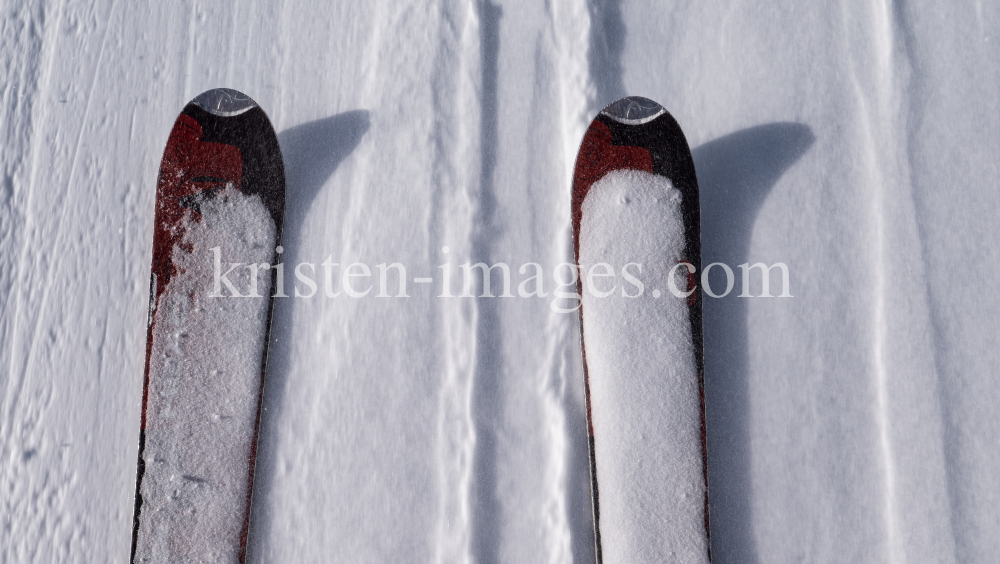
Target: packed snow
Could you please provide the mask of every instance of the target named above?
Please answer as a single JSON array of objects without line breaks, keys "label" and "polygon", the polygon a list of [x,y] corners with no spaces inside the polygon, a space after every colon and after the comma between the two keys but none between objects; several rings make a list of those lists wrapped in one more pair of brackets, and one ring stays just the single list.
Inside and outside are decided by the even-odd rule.
[{"label": "packed snow", "polygon": [[258,195],[246,196],[230,185],[199,201],[199,213],[188,211],[182,219],[183,238],[171,251],[176,270],[159,299],[153,318],[144,450],[145,472],[141,483],[142,505],[136,545],[136,562],[238,562],[250,483],[248,468],[256,426],[266,324],[269,315],[271,275],[268,267],[276,245],[274,220]]},{"label": "packed snow", "polygon": [[599,492],[602,557],[607,562],[708,562],[708,542],[706,538],[699,385],[688,310],[687,268],[682,264],[685,242],[680,193],[667,178],[644,171],[621,170],[608,173],[591,187],[583,204],[580,238],[580,262],[585,284],[581,299]]},{"label": "packed snow", "polygon": [[[28,0],[3,4],[0,53],[0,562],[126,562],[131,540],[156,174],[171,125],[186,102],[211,87],[237,88],[262,105],[278,132],[287,169],[284,264],[364,263],[373,275],[351,280],[370,295],[276,299],[249,539],[252,562],[592,562],[594,557],[579,327],[575,314],[552,311],[553,269],[571,260],[570,174],[586,125],[603,106],[624,95],[645,96],[662,104],[680,123],[692,148],[702,199],[702,264],[724,263],[734,271],[734,292],[703,303],[712,561],[716,562],[989,562],[1000,552],[1000,410],[999,349],[1000,211],[1000,9],[984,2],[873,1],[545,2],[430,0],[319,3],[312,0],[132,3]],[[544,267],[547,297],[441,298],[442,265],[451,264],[458,290],[462,264],[510,264],[513,287],[528,262]],[[743,298],[740,264],[787,264],[791,298]],[[405,264],[410,298],[378,297],[378,264]],[[308,289],[286,268],[286,294]],[[712,289],[725,289],[725,272],[711,270]],[[761,295],[760,269],[752,269],[751,294]]]}]

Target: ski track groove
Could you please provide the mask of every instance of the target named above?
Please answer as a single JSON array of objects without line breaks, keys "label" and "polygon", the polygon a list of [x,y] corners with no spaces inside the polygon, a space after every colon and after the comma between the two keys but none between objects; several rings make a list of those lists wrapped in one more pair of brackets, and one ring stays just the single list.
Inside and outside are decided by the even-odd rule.
[{"label": "ski track groove", "polygon": [[[909,219],[917,226],[915,242],[918,250],[922,249],[911,178],[913,168],[904,160],[895,171],[891,164],[878,161],[891,159],[893,150],[905,156],[910,155],[912,143],[907,135],[908,115],[904,110],[911,107],[906,83],[914,65],[906,47],[905,24],[891,1],[884,0],[872,7],[871,23],[875,64],[874,72],[875,88],[864,88],[856,66],[853,73],[853,86],[862,111],[865,142],[872,159],[868,164],[869,184],[872,188],[870,208],[874,267],[872,321],[873,326],[872,367],[874,377],[876,440],[882,467],[882,503],[885,550],[884,562],[894,563],[906,561],[909,543],[905,541],[923,521],[916,523],[901,512],[901,488],[905,493],[906,470],[899,462],[912,455],[913,446],[906,443],[906,429],[894,429],[893,404],[908,392],[896,384],[892,350],[899,347],[894,341],[897,332],[892,315],[898,304],[899,281],[888,281],[896,276],[892,258],[908,241],[900,242],[888,240],[901,231],[898,226],[887,224],[887,217],[897,223]],[[927,281],[920,286],[927,306]],[[936,382],[939,373],[936,364],[931,367]],[[930,353],[932,362],[936,357],[932,346]]]},{"label": "ski track groove", "polygon": [[[586,412],[580,399],[583,395],[582,367],[576,319],[549,313],[547,324],[549,347],[545,356],[548,367],[550,393],[546,396],[554,447],[562,456],[552,458],[550,464],[550,486],[555,535],[550,560],[554,564],[593,560],[593,530],[590,514],[582,516],[574,513],[591,511],[588,443],[585,418],[573,418],[572,414],[582,414]],[[556,224],[560,225],[554,238],[553,256],[571,259],[573,245],[569,206],[571,180],[579,144],[589,123],[588,98],[592,77],[590,73],[586,46],[593,34],[588,7],[576,5],[562,12],[563,4],[547,3],[548,32],[555,54],[554,71],[559,78],[554,82],[555,94],[561,102],[558,106],[558,117],[562,164],[556,177],[562,181],[557,195],[562,201],[557,207]],[[581,472],[586,495],[579,496],[574,472]],[[574,530],[572,520],[583,524],[584,531]],[[583,536],[583,540],[574,538],[576,533]],[[588,461],[581,466],[573,462]]]},{"label": "ski track groove", "polygon": [[[535,74],[529,123],[543,123],[547,116],[556,115],[558,148],[553,152],[561,158],[562,166],[556,166],[553,172],[560,188],[554,191],[552,186],[539,185],[536,191],[530,179],[528,196],[555,193],[556,220],[548,227],[556,233],[533,233],[531,241],[552,240],[547,250],[549,256],[565,260],[572,252],[572,239],[566,204],[569,200],[568,186],[575,160],[577,140],[573,134],[581,134],[586,124],[583,112],[587,105],[586,90],[566,86],[577,81],[586,82],[589,73],[579,71],[587,64],[585,52],[567,44],[574,38],[572,32],[560,37],[557,9],[552,3],[547,3],[544,12],[546,20],[541,27],[535,49]],[[568,415],[574,412],[573,395],[568,386],[580,383],[567,359],[578,352],[572,347],[573,326],[570,319],[547,311],[544,323],[544,342],[537,392],[541,400],[542,417],[545,422],[545,441],[551,454],[547,457],[542,489],[548,497],[541,503],[542,521],[546,527],[547,561],[551,564],[567,564],[574,561],[574,532],[570,523],[573,497],[571,474],[575,457],[587,454],[573,450],[573,435],[584,436],[572,427]],[[529,203],[532,230],[537,225],[545,225],[546,219],[535,213],[549,203],[545,197],[535,197]],[[585,9],[576,8],[575,18],[568,16],[567,27],[587,20]],[[537,165],[546,170],[545,163],[536,162],[535,151],[529,149],[527,171],[533,171]],[[551,106],[552,96],[559,101],[555,112]],[[550,74],[558,77],[551,84],[547,79]],[[535,245],[532,249],[533,256],[541,250]],[[542,151],[540,158],[545,159],[549,154]],[[568,110],[576,102],[576,111]],[[588,31],[579,36],[588,37]]]},{"label": "ski track groove", "polygon": [[[24,443],[23,438],[29,425],[23,425],[17,432],[13,427],[26,381],[24,369],[16,380],[11,381],[16,371],[16,352],[20,348],[21,316],[28,297],[24,295],[29,285],[30,269],[20,268],[21,274],[12,279],[11,293],[14,298],[11,325],[11,347],[6,386],[9,392],[4,399],[4,407],[7,423],[5,429],[0,429],[0,433],[5,449],[11,449],[4,456],[9,462],[4,488],[13,498],[18,489],[14,442]],[[28,128],[30,168],[23,210],[24,237],[17,265],[26,265],[29,248],[28,241],[33,220],[30,213],[38,171],[39,154],[44,140],[38,140],[39,135],[36,131],[36,127],[40,130],[47,117],[42,93],[48,93],[59,35],[58,31],[62,20],[63,5],[59,3],[54,24],[50,26],[45,25],[45,10],[41,9],[40,19],[44,28],[42,35],[55,35],[56,41],[42,41],[38,50],[45,69],[41,81],[42,87],[37,89],[31,104],[31,117]],[[15,502],[8,501],[4,502],[8,515],[23,515],[32,507],[38,504],[39,491],[46,490],[47,482],[44,475],[41,480],[41,490],[35,488],[33,494],[27,495],[22,494],[21,502],[26,503],[28,507],[20,506]],[[32,543],[19,543],[12,541],[14,524],[8,520],[3,529],[5,535],[9,540],[6,544],[6,554],[24,554],[25,549],[31,553],[38,550],[38,546],[32,549]],[[24,461],[37,455],[37,447],[24,451]],[[35,103],[40,105],[37,121],[35,117]],[[32,339],[36,328],[32,327]]]},{"label": "ski track groove", "polygon": [[[431,257],[440,257],[440,262],[453,263],[466,252],[474,202],[467,189],[475,180],[477,157],[471,147],[477,131],[478,120],[461,115],[457,107],[479,108],[479,85],[475,82],[479,24],[477,13],[468,3],[444,2],[440,8],[439,34],[442,38],[433,67],[432,78],[436,85],[431,96],[435,117],[433,141],[434,153],[432,168],[432,210],[440,210],[442,229],[437,233],[438,239],[429,241]],[[472,400],[471,372],[476,344],[469,336],[476,319],[475,308],[463,302],[445,298],[439,303],[443,336],[447,349],[440,386],[440,404],[437,423],[440,448],[438,482],[440,504],[434,560],[441,563],[467,563],[472,562],[471,537],[473,461],[477,440],[471,406]],[[451,254],[439,254],[443,245],[451,247]],[[432,213],[430,221],[437,224],[438,218]]]},{"label": "ski track groove", "polygon": [[183,80],[183,88],[179,104],[184,104],[194,96],[191,93],[191,84],[194,54],[196,50],[195,27],[197,6],[195,1],[191,0],[187,26],[187,48],[184,53],[185,69]]},{"label": "ski track groove", "polygon": [[[500,523],[503,510],[498,494],[498,453],[502,431],[503,397],[498,392],[502,376],[507,368],[501,353],[505,344],[502,335],[502,319],[496,299],[470,299],[473,312],[472,327],[474,343],[470,379],[471,415],[475,445],[472,455],[470,550],[476,562],[486,564],[500,561],[503,534],[494,523]],[[473,226],[470,236],[470,255],[466,260],[492,264],[496,240],[502,236],[503,228],[497,221],[496,175],[500,145],[498,95],[499,71],[498,66],[501,43],[502,7],[489,0],[481,0],[476,4],[480,45],[479,150],[479,183],[470,184],[470,197],[473,202]]]},{"label": "ski track groove", "polygon": [[[958,546],[953,543],[961,537],[962,531],[959,521],[961,510],[959,503],[961,493],[956,486],[959,482],[961,473],[955,464],[958,454],[955,441],[949,439],[955,435],[953,412],[946,398],[948,394],[946,378],[948,364],[945,358],[947,347],[947,325],[942,305],[935,300],[934,291],[929,277],[925,277],[922,286],[922,298],[928,306],[931,346],[929,353],[933,361],[935,392],[943,424],[944,469],[949,510],[947,516],[953,547],[949,556],[956,562],[962,561]],[[907,143],[905,155],[906,165],[910,171],[917,171],[919,163],[918,146],[920,138],[921,118],[927,113],[926,94],[927,87],[924,82],[922,73],[915,72],[911,77],[909,91],[915,93],[911,98],[905,113],[907,120],[905,131]],[[918,69],[917,41],[916,32],[907,17],[905,4],[898,0],[894,5],[894,22],[903,40],[903,51],[909,69]],[[918,185],[911,186],[912,205],[918,218],[916,223],[920,261],[925,268],[933,262],[931,248],[932,238],[922,212],[928,206],[920,201]],[[980,36],[984,34],[982,22],[981,3],[977,1],[975,7],[977,14],[977,31]]]},{"label": "ski track groove", "polygon": [[[57,201],[58,207],[58,219],[55,223],[57,231],[47,255],[51,261],[62,240],[66,236],[67,226],[66,218],[67,210],[71,207],[66,205],[67,196],[74,183],[84,134],[87,129],[95,85],[99,76],[107,42],[107,36],[117,0],[113,0],[107,15],[103,20],[104,24],[104,31],[101,38],[99,50],[87,96],[84,113],[81,119],[81,123],[74,146],[68,178]],[[45,277],[46,282],[43,289],[29,347],[24,370],[21,376],[22,381],[31,370],[35,356],[36,345],[39,340],[33,337],[37,332],[38,324],[44,321],[44,316],[54,278],[51,274]]]},{"label": "ski track groove", "polygon": [[[544,345],[538,382],[538,389],[548,451],[542,489],[548,497],[541,503],[542,521],[546,526],[547,561],[551,564],[567,564],[574,561],[573,531],[570,522],[572,507],[571,473],[574,456],[583,454],[572,449],[574,432],[583,430],[571,427],[568,415],[573,412],[572,394],[569,385],[580,383],[567,359],[576,352],[572,346],[572,319],[547,311],[544,323]],[[529,123],[542,123],[545,117],[554,113],[561,132],[577,132],[583,125],[583,119],[573,124],[567,117],[566,107],[576,102],[585,108],[587,99],[579,90],[571,97],[562,88],[567,80],[564,69],[574,69],[571,48],[562,52],[553,4],[547,4],[545,12],[547,20],[536,43],[535,60],[534,95]],[[576,142],[563,138],[556,152],[561,158],[563,166],[555,168],[555,177],[560,180],[560,189],[556,191],[550,186],[539,185],[539,194],[555,192],[556,219],[550,227],[555,233],[547,250],[549,256],[565,260],[572,251],[570,223],[565,202],[569,202],[568,184],[575,156]],[[550,108],[545,73],[554,73],[558,78],[550,87],[561,102],[556,113]],[[543,208],[548,201],[540,196],[529,203],[532,216],[531,225],[545,225],[545,218],[536,216],[535,210]],[[528,171],[535,170],[534,151],[530,151]],[[542,236],[532,236],[531,241],[546,241],[547,232]],[[577,53],[577,63],[586,59]],[[529,184],[529,197],[535,193]],[[541,249],[532,248],[533,256]],[[544,170],[544,164],[536,163]]]},{"label": "ski track groove", "polygon": [[[73,184],[78,164],[83,135],[86,130],[95,86],[99,75],[107,41],[107,34],[117,1],[113,1],[105,19],[96,21],[105,23],[99,51],[87,97],[85,110],[74,146],[68,179],[57,202],[57,220],[54,224],[56,233],[47,255],[49,271],[45,277],[45,282],[37,310],[32,316],[35,320],[30,329],[27,355],[17,382],[17,387],[11,403],[9,427],[12,433],[14,412],[18,410],[21,395],[35,363],[35,355],[38,342],[39,325],[44,322],[45,313],[54,278],[50,269],[55,267],[52,257],[66,235],[67,226],[66,219],[67,210],[71,207],[66,205],[67,196]],[[50,407],[53,397],[53,390],[50,384],[42,388],[38,401],[26,407],[33,408],[34,416],[25,416],[21,430],[22,440],[32,435]],[[66,481],[58,480],[52,485],[46,478],[39,485],[42,492],[53,488],[59,501],[57,506],[62,507],[65,501],[65,493],[77,482],[73,472]],[[38,152],[36,148],[29,194],[33,194],[37,178]],[[55,56],[52,52],[46,74],[46,88],[42,91],[47,91]],[[51,528],[52,535],[57,538],[64,522],[58,518]],[[58,37],[62,20],[62,4],[52,32]],[[70,530],[64,549],[72,544],[75,532]],[[60,332],[50,332],[53,343],[58,341]],[[46,530],[46,520],[39,515],[40,520],[37,525]],[[27,246],[23,250],[21,264],[26,264]],[[46,441],[42,437],[37,448],[43,447]],[[25,209],[31,210],[30,196]],[[52,50],[57,51],[59,43],[55,42]],[[15,315],[20,317],[20,304]],[[47,118],[47,112],[40,117]]]},{"label": "ski track groove", "polygon": [[[545,529],[543,536],[549,564],[571,562],[571,537],[565,503],[567,463],[569,457],[568,432],[561,402],[566,390],[564,366],[558,362],[560,349],[565,332],[550,313],[544,325],[545,331],[536,393],[541,400],[541,414],[544,425],[543,439],[549,446],[542,482],[542,490],[546,496],[540,503],[541,519]],[[534,63],[533,90],[528,123],[543,123],[548,105],[546,73],[552,72],[552,8],[550,4],[545,11],[547,22],[539,31],[533,54]],[[529,224],[531,231],[530,242],[543,241],[547,238],[538,230],[545,222],[538,210],[543,210],[546,203],[544,197],[534,197],[535,181],[541,184],[539,194],[545,194],[547,186],[529,176],[528,195]],[[539,164],[543,170],[546,153],[542,151],[537,153],[529,146],[527,171],[534,171]],[[549,250],[551,256],[558,256],[566,247],[559,248],[566,231],[555,228],[557,235]],[[538,256],[538,245],[532,245],[532,256]],[[566,160],[565,147],[560,147],[561,156]],[[534,139],[543,145],[548,139]],[[556,196],[563,196],[565,191],[559,190]]]},{"label": "ski track groove", "polygon": [[[871,259],[873,276],[872,307],[871,323],[873,328],[872,361],[875,398],[875,416],[877,443],[883,469],[883,524],[887,537],[885,561],[891,563],[897,562],[896,547],[897,532],[896,505],[894,494],[895,465],[889,426],[889,410],[887,392],[887,369],[885,365],[887,331],[885,306],[886,296],[885,263],[886,257],[885,226],[883,220],[885,213],[885,179],[880,173],[879,165],[875,160],[879,152],[878,130],[882,124],[875,119],[882,117],[878,112],[881,108],[872,108],[873,101],[868,99],[859,70],[856,66],[852,68],[851,81],[854,96],[861,107],[861,119],[867,154],[874,157],[866,162],[867,184],[872,187],[869,206],[870,228],[874,239],[872,246],[874,255]],[[887,60],[878,60],[878,67],[883,73],[891,62]],[[876,57],[888,57],[889,53],[883,48]],[[850,25],[845,13],[845,28]],[[881,100],[874,100],[875,106]],[[884,90],[878,94],[884,95]]]},{"label": "ski track groove", "polygon": [[[0,249],[6,251],[2,260],[7,263],[7,257],[18,253],[21,260],[8,263],[10,267],[4,274],[10,285],[1,290],[0,304],[4,304],[0,334],[7,345],[0,348],[0,357],[7,366],[1,380],[7,392],[0,406],[4,410],[0,414],[0,460],[9,459],[13,462],[13,439],[14,411],[19,402],[24,376],[12,381],[16,368],[18,336],[20,332],[20,314],[22,307],[18,289],[24,285],[19,283],[19,265],[24,265],[28,246],[24,240],[29,222],[28,211],[31,200],[30,184],[34,171],[37,151],[31,151],[36,138],[34,112],[41,92],[48,88],[39,88],[39,82],[46,82],[51,66],[51,56],[42,76],[37,76],[39,62],[45,62],[45,12],[43,4],[35,7],[23,7],[26,14],[22,16],[26,42],[36,44],[36,48],[17,49],[17,44],[3,49],[7,57],[22,52],[27,60],[23,65],[10,64],[5,70],[8,74],[3,96],[7,112],[0,119],[0,128],[9,147],[14,148],[16,136],[24,137],[23,147],[28,147],[12,162],[7,161],[14,151],[5,151],[3,157],[5,189],[10,191],[0,211],[7,216],[8,231],[0,232]],[[16,181],[28,162],[29,190],[19,190],[15,188]],[[12,40],[10,25],[5,23],[3,44]],[[9,75],[18,71],[25,80],[21,81]],[[41,22],[41,34],[36,28],[36,20]],[[19,193],[24,193],[23,202],[18,202]],[[37,7],[37,17],[31,16]],[[22,122],[17,121],[17,116],[21,116]]]},{"label": "ski track groove", "polygon": [[[236,47],[237,25],[234,23],[240,21],[238,12],[242,2],[234,0],[231,5],[231,17],[229,21],[230,27],[227,63],[225,81],[225,85],[234,84],[234,63],[237,58],[233,55],[237,52]],[[249,52],[248,49],[243,52]]]},{"label": "ski track groove", "polygon": [[[13,383],[11,379],[17,370],[16,352],[18,341],[17,337],[21,332],[20,321],[23,300],[17,290],[27,284],[20,283],[20,278],[29,275],[22,269],[23,274],[12,278],[10,292],[7,299],[14,297],[12,306],[9,311],[13,311],[13,315],[9,317],[11,324],[10,337],[15,346],[10,348],[6,382],[8,392],[4,399],[4,406],[6,423],[0,431],[0,436],[12,437],[14,410],[18,404],[24,381],[24,369],[20,370],[20,376]],[[30,206],[32,201],[33,187],[37,169],[38,151],[30,145],[27,157],[31,160],[29,172],[28,184],[22,213],[23,233],[27,234],[31,225]],[[54,57],[50,56],[46,62],[45,72],[41,78],[46,88],[37,88],[35,95],[40,98],[38,92],[47,91],[47,85],[51,72],[51,68]],[[28,248],[27,242],[21,241],[20,257],[14,266],[26,264]],[[27,125],[26,135],[29,145],[36,139],[32,118]],[[40,41],[41,60],[45,60],[45,41]],[[29,99],[30,104],[29,111],[33,114],[36,100]],[[40,18],[44,27],[45,12],[42,8]],[[9,389],[11,385],[15,386],[13,390]]]}]

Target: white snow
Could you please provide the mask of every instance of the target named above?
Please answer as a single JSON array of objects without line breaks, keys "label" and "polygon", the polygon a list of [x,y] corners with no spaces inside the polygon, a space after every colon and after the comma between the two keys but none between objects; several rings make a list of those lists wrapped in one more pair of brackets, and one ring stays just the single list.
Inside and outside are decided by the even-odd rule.
[{"label": "white snow", "polygon": [[257,418],[262,346],[268,311],[271,277],[268,268],[239,267],[225,278],[241,293],[237,297],[217,282],[233,263],[269,265],[275,244],[275,225],[259,196],[246,196],[230,186],[199,202],[200,215],[188,211],[182,220],[184,238],[173,250],[172,257],[176,270],[161,296],[154,317],[144,453],[145,471],[141,487],[143,500],[136,553],[137,562],[238,562],[249,487],[248,465]]},{"label": "white snow", "polygon": [[[589,377],[599,493],[602,555],[606,562],[708,562],[708,551],[704,522],[704,483],[698,382],[686,296],[688,272],[683,266],[675,271],[673,292],[666,283],[673,267],[682,260],[685,242],[680,193],[667,178],[643,171],[615,170],[592,185],[583,203],[580,242],[580,264],[587,273],[582,302],[587,365]],[[617,273],[629,272],[644,283],[641,291]],[[598,278],[593,273],[612,274]]]},{"label": "white snow", "polygon": [[[287,164],[289,207],[283,234],[284,262],[405,263],[409,277],[435,277],[434,285],[408,285],[409,298],[290,298],[277,300],[254,497],[251,545],[255,562],[589,562],[592,543],[579,333],[575,315],[552,312],[549,298],[439,299],[441,263],[555,264],[571,261],[569,177],[584,128],[603,106],[629,93],[657,100],[680,122],[692,148],[702,194],[703,264],[722,261],[735,269],[742,263],[788,264],[792,298],[705,299],[705,347],[713,562],[989,562],[1000,552],[1000,424],[999,335],[1000,225],[1000,14],[990,2],[861,1],[549,2],[422,0],[320,3],[313,0],[154,3],[26,1],[4,3],[0,17],[0,562],[125,562],[130,544],[156,174],[171,125],[186,101],[212,87],[229,86],[252,96],[273,120]],[[286,294],[295,280],[286,268]]]}]

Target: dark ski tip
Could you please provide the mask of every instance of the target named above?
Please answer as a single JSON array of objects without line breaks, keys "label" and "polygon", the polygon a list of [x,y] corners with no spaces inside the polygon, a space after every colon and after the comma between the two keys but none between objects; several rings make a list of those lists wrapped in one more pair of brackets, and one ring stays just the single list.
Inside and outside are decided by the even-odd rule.
[{"label": "dark ski tip", "polygon": [[245,94],[234,89],[224,88],[217,88],[206,91],[194,98],[191,102],[204,110],[217,116],[228,117],[241,114],[257,106],[254,100]]},{"label": "dark ski tip", "polygon": [[601,113],[611,118],[620,123],[631,125],[636,125],[652,121],[667,111],[661,105],[647,98],[636,96],[628,96],[620,99],[607,106]]}]

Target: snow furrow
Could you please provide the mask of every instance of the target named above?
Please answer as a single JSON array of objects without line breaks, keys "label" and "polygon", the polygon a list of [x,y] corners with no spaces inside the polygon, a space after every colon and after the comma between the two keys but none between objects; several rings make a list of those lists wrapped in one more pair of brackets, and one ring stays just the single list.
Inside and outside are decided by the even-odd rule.
[{"label": "snow furrow", "polygon": [[[589,463],[582,381],[582,356],[579,346],[578,317],[549,313],[542,330],[545,337],[537,390],[542,399],[543,438],[548,444],[548,455],[543,478],[541,507],[547,557],[544,561],[554,564],[593,561],[593,528],[590,509]],[[537,185],[530,208],[548,208],[552,218],[547,235],[534,237],[550,241],[545,252],[550,257],[571,257],[572,237],[568,205],[570,181],[579,142],[588,123],[588,82],[590,78],[587,66],[586,41],[590,35],[588,13],[581,5],[548,4],[536,49],[534,97],[529,123],[542,123],[553,114],[558,125],[547,143],[550,152],[542,152],[544,159],[529,159],[540,170],[533,177],[545,177],[552,186]],[[560,199],[553,201],[540,196],[547,193]],[[540,251],[546,247],[537,245],[533,247]]]},{"label": "snow furrow", "polygon": [[[481,158],[476,149],[480,133],[481,81],[479,74],[481,21],[474,6],[467,2],[447,2],[442,5],[439,27],[441,42],[435,57],[432,79],[435,83],[433,106],[435,124],[430,213],[427,220],[428,254],[436,268],[435,280],[454,269],[454,264],[469,254],[475,196],[469,193],[479,180]],[[438,503],[433,561],[444,564],[474,562],[471,551],[473,519],[472,494],[473,469],[477,438],[472,409],[473,376],[477,343],[474,335],[476,312],[473,304],[451,298],[436,298],[436,314],[445,347],[436,417],[438,464],[437,473]],[[445,295],[441,281],[434,294]]]},{"label": "snow furrow", "polygon": [[[951,534],[937,533],[953,553],[952,560],[963,562],[989,560],[1000,548],[996,537],[982,533],[996,528],[1000,522],[998,496],[990,476],[1000,457],[995,441],[1000,425],[994,405],[1000,391],[994,378],[997,350],[983,340],[997,333],[996,303],[981,298],[999,274],[996,245],[977,245],[977,241],[995,240],[997,200],[982,196],[975,186],[995,185],[999,176],[997,162],[1000,144],[991,132],[997,131],[1000,100],[996,88],[998,69],[986,61],[994,60],[1000,47],[994,40],[999,16],[995,10],[984,12],[982,4],[974,1],[951,10],[905,3],[897,5],[896,16],[905,32],[907,53],[914,71],[909,88],[908,159],[912,179],[915,215],[920,238],[936,377],[937,402],[941,411],[944,469],[939,477],[921,476],[925,483],[945,482],[946,491],[940,512],[946,513]],[[941,264],[963,264],[959,269],[941,269]],[[951,222],[960,217],[961,228]]]},{"label": "snow furrow", "polygon": [[0,50],[5,73],[0,122],[0,133],[5,149],[0,157],[0,182],[0,215],[4,220],[0,229],[0,344],[0,367],[3,377],[0,381],[5,391],[0,407],[0,460],[8,460],[12,453],[14,414],[24,382],[24,372],[17,362],[21,356],[18,350],[20,327],[19,277],[23,276],[19,267],[26,252],[23,241],[31,192],[30,181],[34,154],[31,150],[38,123],[44,116],[36,115],[36,106],[45,88],[41,66],[45,54],[43,37],[45,13],[42,5],[22,5],[18,14],[4,22]]}]

